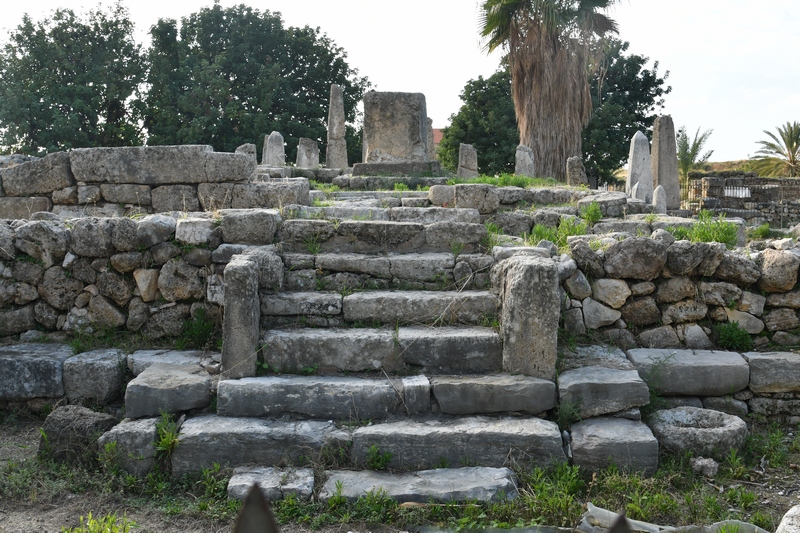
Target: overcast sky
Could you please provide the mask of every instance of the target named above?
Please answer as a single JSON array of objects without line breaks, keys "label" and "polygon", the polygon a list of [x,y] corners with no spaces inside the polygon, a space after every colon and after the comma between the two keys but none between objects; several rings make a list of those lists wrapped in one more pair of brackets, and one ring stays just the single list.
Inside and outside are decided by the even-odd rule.
[{"label": "overcast sky", "polygon": [[[671,114],[677,128],[684,124],[692,134],[699,128],[714,130],[705,148],[714,150],[713,161],[744,159],[759,149],[755,142],[766,137],[762,132],[791,121],[800,121],[800,71],[795,54],[800,47],[800,16],[796,0],[621,0],[609,13],[619,24],[620,38],[630,42],[630,51],[659,61],[659,73],[671,72],[667,81],[674,89],[666,98],[665,114]],[[319,27],[348,53],[349,64],[371,80],[377,90],[419,92],[426,94],[428,111],[436,127],[444,127],[461,105],[459,94],[468,80],[493,74],[499,63],[499,54],[484,54],[478,34],[478,0],[276,0],[220,0],[222,6],[245,3],[263,11],[281,12],[286,25]],[[213,5],[213,1],[123,0],[137,26],[139,41],[147,45],[147,30],[159,18],[179,18],[206,6]],[[58,7],[70,7],[78,11],[114,2],[75,0],[27,0],[3,5],[3,27],[14,28],[26,11],[35,21]]]}]

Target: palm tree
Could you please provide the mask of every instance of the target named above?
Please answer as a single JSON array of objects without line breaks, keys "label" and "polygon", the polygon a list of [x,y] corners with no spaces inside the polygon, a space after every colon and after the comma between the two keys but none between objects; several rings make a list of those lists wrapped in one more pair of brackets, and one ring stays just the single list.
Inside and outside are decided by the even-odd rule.
[{"label": "palm tree", "polygon": [[607,8],[615,0],[481,0],[481,34],[486,40],[486,48],[489,52],[502,46],[507,52],[512,79],[512,94],[520,135],[520,143],[533,149],[536,175],[565,179],[565,164],[568,157],[581,155],[581,131],[591,116],[591,99],[587,75],[588,44],[591,37],[617,31],[616,23],[597,10]]},{"label": "palm tree", "polygon": [[713,130],[707,130],[701,134],[699,127],[692,141],[690,141],[687,133],[685,127],[681,127],[678,132],[677,137],[677,150],[679,170],[681,180],[684,181],[688,178],[688,173],[698,164],[707,162],[713,153],[713,149],[701,155],[702,150]]},{"label": "palm tree", "polygon": [[800,177],[800,123],[795,121],[776,128],[778,132],[778,137],[769,131],[763,130],[773,141],[758,141],[762,148],[756,152],[756,156],[751,160],[750,169],[762,176],[769,177]]}]

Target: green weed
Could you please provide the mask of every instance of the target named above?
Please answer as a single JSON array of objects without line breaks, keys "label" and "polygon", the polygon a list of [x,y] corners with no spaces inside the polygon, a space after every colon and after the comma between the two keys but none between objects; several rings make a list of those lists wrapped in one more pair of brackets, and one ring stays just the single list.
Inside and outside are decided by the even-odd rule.
[{"label": "green weed", "polygon": [[670,227],[665,229],[678,239],[685,239],[694,242],[717,242],[725,244],[728,249],[732,248],[736,246],[737,238],[737,227],[734,223],[726,221],[723,214],[715,219],[710,211],[701,210],[695,223],[690,227]]},{"label": "green weed", "polygon": [[753,340],[749,333],[742,328],[737,322],[726,322],[715,326],[718,336],[717,344],[723,349],[740,352],[746,352],[753,349]]},{"label": "green weed", "polygon": [[584,220],[588,226],[593,226],[597,222],[601,220],[603,215],[599,204],[595,201],[592,201],[591,203],[581,208],[579,214],[580,218]]},{"label": "green weed", "polygon": [[406,183],[396,182],[393,187],[394,191],[403,191],[401,192],[409,191],[411,190],[407,184]]},{"label": "green weed", "polygon": [[200,307],[195,313],[194,317],[188,320],[184,321],[182,332],[180,336],[175,343],[176,348],[183,350],[191,348],[198,349],[211,349],[215,344],[218,331],[215,322],[207,317],[206,310]]},{"label": "green weed", "polygon": [[62,528],[62,533],[129,533],[132,529],[137,528],[137,524],[133,521],[128,520],[126,516],[123,516],[119,523],[116,514],[105,515],[99,519],[94,518],[90,511],[85,520],[83,516],[80,517],[80,525],[73,528]]},{"label": "green weed", "polygon": [[391,452],[382,452],[376,444],[374,444],[367,450],[366,465],[370,470],[385,470],[387,466],[394,456]]}]

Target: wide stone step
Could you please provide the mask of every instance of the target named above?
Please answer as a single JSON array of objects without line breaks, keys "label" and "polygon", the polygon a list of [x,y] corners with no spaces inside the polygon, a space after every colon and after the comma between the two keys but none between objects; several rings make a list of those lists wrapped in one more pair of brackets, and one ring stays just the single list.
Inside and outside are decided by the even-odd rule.
[{"label": "wide stone step", "polygon": [[406,327],[373,329],[369,328],[297,329],[276,329],[267,331],[261,341],[263,360],[270,368],[283,372],[299,372],[305,368],[314,367],[323,370],[350,371],[368,371],[383,368],[393,371],[406,370],[410,366],[419,367],[427,374],[455,373],[459,374],[500,371],[502,367],[502,344],[498,333],[490,327],[467,327]]},{"label": "wide stone step", "polygon": [[385,324],[395,324],[440,325],[464,323],[477,324],[486,319],[494,317],[498,311],[499,299],[489,291],[371,291],[347,295],[343,301],[343,315],[345,320],[349,322],[363,321],[370,322],[376,321]]},{"label": "wide stone step", "polygon": [[636,370],[622,370],[597,366],[589,366],[562,372],[558,378],[559,400],[562,405],[574,405],[583,419],[604,414],[608,414],[640,407],[649,403],[649,389]]},{"label": "wide stone step", "polygon": [[624,470],[639,471],[651,476],[658,469],[658,454],[659,444],[650,429],[642,422],[616,418],[596,417],[571,425],[571,449],[573,463],[590,470],[598,470],[613,464]]},{"label": "wide stone step", "polygon": [[388,459],[386,467],[401,469],[421,469],[452,466],[483,466],[500,467],[516,463],[528,465],[546,465],[566,460],[562,445],[561,435],[556,423],[536,418],[500,418],[470,417],[449,420],[435,419],[377,424],[356,429],[352,435],[352,459],[356,464],[364,465],[376,457]]},{"label": "wide stone step", "polygon": [[750,379],[750,370],[747,362],[740,354],[732,352],[704,350],[642,349],[630,349],[627,356],[650,388],[665,396],[723,396],[735,393],[747,387]]},{"label": "wide stone step", "polygon": [[[337,205],[331,206],[316,206],[290,205],[285,207],[284,212],[293,218],[320,220],[361,220],[407,222],[426,224],[431,224],[439,222],[452,222],[476,224],[481,224],[480,214],[476,209],[466,208],[459,209],[439,207],[401,207],[387,208],[381,207]],[[395,197],[396,193],[386,193],[386,195],[373,195],[368,198],[352,192],[345,195],[337,194],[336,197],[342,199],[380,199],[380,197]]]}]

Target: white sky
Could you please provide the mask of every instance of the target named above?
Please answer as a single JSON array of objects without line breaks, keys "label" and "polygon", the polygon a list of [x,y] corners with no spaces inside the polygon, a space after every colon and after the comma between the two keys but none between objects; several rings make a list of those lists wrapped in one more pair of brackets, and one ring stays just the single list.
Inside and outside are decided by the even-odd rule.
[{"label": "white sky", "polygon": [[[659,61],[659,72],[671,71],[667,81],[674,89],[666,98],[665,114],[671,114],[677,127],[685,124],[692,135],[698,128],[714,130],[705,149],[714,149],[713,161],[744,159],[759,149],[755,142],[767,137],[761,132],[800,118],[800,71],[795,54],[800,47],[800,13],[794,0],[621,0],[609,13],[619,24],[621,39],[631,42],[630,51]],[[458,96],[468,80],[493,74],[499,63],[499,53],[488,56],[482,51],[478,33],[477,0],[265,0],[220,0],[222,7],[244,3],[263,11],[281,12],[286,25],[319,27],[348,53],[348,63],[370,79],[377,90],[419,92],[426,94],[428,113],[436,127],[444,127],[462,104]],[[138,40],[147,45],[147,29],[160,18],[179,18],[211,5],[213,1],[174,0],[170,2],[151,0],[124,0],[138,29]],[[3,36],[19,23],[25,11],[36,21],[58,7],[69,7],[78,11],[113,2],[78,0],[28,0],[3,6]]]}]

